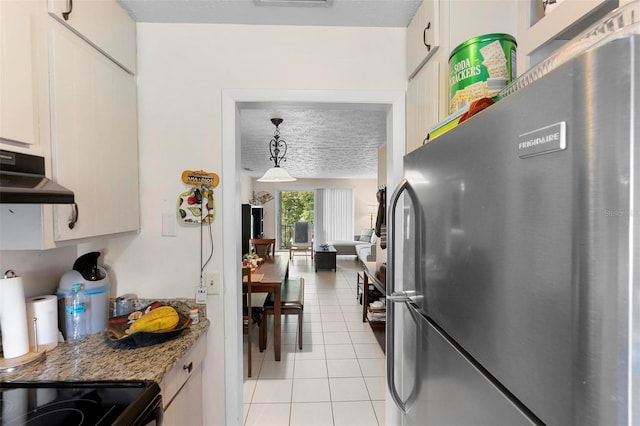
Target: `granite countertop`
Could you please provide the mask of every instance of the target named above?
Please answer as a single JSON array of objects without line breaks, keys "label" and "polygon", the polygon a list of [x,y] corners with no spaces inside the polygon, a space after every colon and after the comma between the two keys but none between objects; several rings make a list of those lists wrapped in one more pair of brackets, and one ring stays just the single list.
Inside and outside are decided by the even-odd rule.
[{"label": "granite countertop", "polygon": [[[132,349],[113,349],[106,341],[106,334],[102,332],[87,336],[75,342],[64,342],[47,352],[44,361],[7,373],[0,373],[0,381],[108,381],[149,380],[161,383],[165,375],[199,338],[207,332],[209,323],[202,307],[198,306],[201,310],[199,324],[192,324],[176,338],[156,345]],[[196,307],[190,300],[178,299],[179,301]],[[175,300],[160,300],[173,306]]]}]

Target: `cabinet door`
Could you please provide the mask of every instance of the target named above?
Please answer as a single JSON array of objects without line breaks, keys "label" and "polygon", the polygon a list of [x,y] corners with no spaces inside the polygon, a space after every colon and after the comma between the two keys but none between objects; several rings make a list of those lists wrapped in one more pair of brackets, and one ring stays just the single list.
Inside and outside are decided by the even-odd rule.
[{"label": "cabinet door", "polygon": [[440,0],[423,0],[407,29],[407,69],[408,77],[412,78],[437,49],[440,44],[439,38],[440,28]]},{"label": "cabinet door", "polygon": [[421,146],[427,135],[430,128],[438,122],[439,118],[439,110],[440,98],[443,94],[440,91],[439,74],[440,76],[440,63],[437,61],[430,61],[409,81],[406,98],[406,126],[407,130],[406,151],[407,153]]},{"label": "cabinet door", "polygon": [[164,413],[163,425],[168,426],[181,426],[186,424],[195,425],[203,425],[203,419],[202,382],[202,368],[200,365],[192,374],[184,386],[179,392]]},{"label": "cabinet door", "polygon": [[529,67],[541,61],[574,37],[615,8],[631,1],[624,0],[617,1],[607,0],[564,0],[555,4],[545,11],[540,2],[532,0],[518,2],[521,25],[519,29],[518,48],[519,74]]},{"label": "cabinet door", "polygon": [[0,5],[0,138],[31,145],[37,142],[37,118],[33,61],[33,33],[34,29],[30,10],[26,2],[1,0]]},{"label": "cabinet door", "polygon": [[72,207],[61,205],[54,206],[55,241],[59,241],[105,235],[137,230],[139,226],[137,126],[136,88],[134,78],[85,42],[63,28],[50,29],[50,92],[52,158],[53,174],[58,182],[74,191],[78,212],[78,220],[72,230],[69,226]]},{"label": "cabinet door", "polygon": [[114,0],[48,0],[48,6],[49,14],[104,53],[130,72],[135,74],[136,60],[136,28],[135,23],[125,10]]},{"label": "cabinet door", "polygon": [[178,360],[174,366],[165,376],[160,386],[162,391],[164,410],[164,425],[168,426],[190,424],[198,425],[203,424],[202,375],[202,364],[206,354],[206,337],[203,336]]}]

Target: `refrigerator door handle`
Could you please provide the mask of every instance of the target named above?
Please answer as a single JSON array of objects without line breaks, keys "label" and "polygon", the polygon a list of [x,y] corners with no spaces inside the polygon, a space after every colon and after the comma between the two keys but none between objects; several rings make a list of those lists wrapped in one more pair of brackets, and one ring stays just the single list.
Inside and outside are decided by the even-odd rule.
[{"label": "refrigerator door handle", "polygon": [[[387,305],[387,328],[386,332],[387,338],[387,382],[390,393],[394,402],[401,411],[406,414],[410,408],[412,403],[415,399],[416,389],[416,385],[407,399],[403,401],[397,390],[395,382],[395,354],[394,320],[395,312],[394,305],[397,303],[404,303],[409,310],[412,311],[408,303],[411,299],[403,292],[394,292],[395,248],[395,212],[398,201],[400,197],[405,190],[410,189],[410,185],[406,178],[403,178],[394,192],[391,197],[387,217],[389,219],[388,234],[388,275],[387,292],[386,299],[392,302]],[[412,192],[408,191],[410,196],[414,199]]]},{"label": "refrigerator door handle", "polygon": [[388,264],[387,266],[389,281],[387,288],[387,296],[392,296],[394,293],[394,283],[395,261],[394,255],[395,253],[395,240],[394,236],[395,232],[395,212],[399,199],[403,192],[409,188],[409,184],[406,178],[403,178],[391,196],[388,211],[387,217],[389,221],[389,225],[387,230],[388,234]]},{"label": "refrigerator door handle", "polygon": [[404,292],[402,291],[400,292],[395,292],[386,296],[386,300],[389,301],[396,303],[411,302],[411,298]]}]

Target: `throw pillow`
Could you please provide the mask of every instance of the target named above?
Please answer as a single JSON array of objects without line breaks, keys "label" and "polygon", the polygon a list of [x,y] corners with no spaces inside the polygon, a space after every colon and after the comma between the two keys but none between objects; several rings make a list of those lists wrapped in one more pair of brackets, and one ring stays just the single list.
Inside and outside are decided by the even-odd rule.
[{"label": "throw pillow", "polygon": [[372,229],[363,229],[360,236],[359,241],[366,242],[370,242],[371,238],[371,234],[372,235],[374,230]]}]

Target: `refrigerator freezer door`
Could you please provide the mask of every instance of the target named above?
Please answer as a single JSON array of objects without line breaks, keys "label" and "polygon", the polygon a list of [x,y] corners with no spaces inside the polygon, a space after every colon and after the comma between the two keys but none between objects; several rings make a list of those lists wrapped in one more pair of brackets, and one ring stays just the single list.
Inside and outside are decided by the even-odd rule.
[{"label": "refrigerator freezer door", "polygon": [[[633,335],[639,328],[635,305],[638,292],[630,266],[635,264],[633,206],[637,202],[634,161],[639,131],[636,108],[640,101],[636,70],[640,69],[640,35],[615,40],[585,53],[405,157],[405,175],[418,200],[416,261],[421,263],[412,298],[419,308],[545,424],[574,425],[631,424],[639,399],[630,390],[638,387],[637,347],[632,347]],[[555,146],[548,150],[534,148],[549,142]],[[566,146],[556,140],[563,136]]]},{"label": "refrigerator freezer door", "polygon": [[474,425],[508,425],[513,426],[538,424],[524,413],[472,364],[467,361],[454,347],[409,304],[396,304],[396,330],[402,334],[402,338],[396,341],[402,345],[396,349],[397,362],[403,367],[396,370],[398,386],[402,399],[415,401],[408,406],[407,414],[403,416],[402,424],[406,426],[429,425],[447,426]]}]

